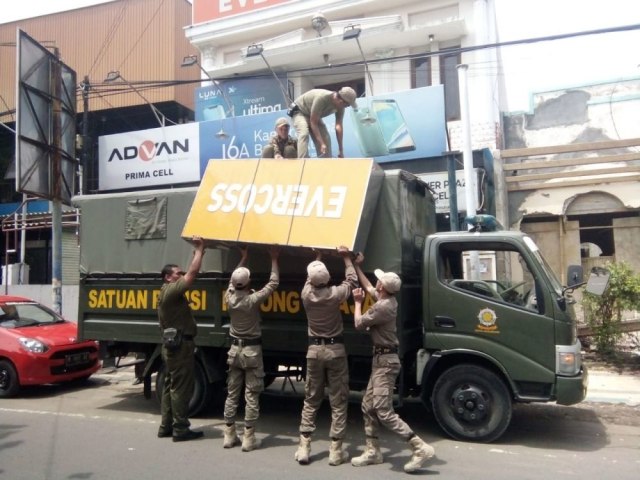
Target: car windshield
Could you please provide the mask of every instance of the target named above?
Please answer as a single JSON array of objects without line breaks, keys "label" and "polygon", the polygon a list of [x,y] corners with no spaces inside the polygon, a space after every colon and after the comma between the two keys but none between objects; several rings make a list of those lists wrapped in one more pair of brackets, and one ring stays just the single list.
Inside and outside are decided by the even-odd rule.
[{"label": "car windshield", "polygon": [[19,328],[23,327],[49,325],[55,323],[59,323],[64,321],[64,319],[51,310],[43,306],[36,303],[7,303],[0,306],[0,326],[7,328]]},{"label": "car windshield", "polygon": [[554,290],[555,290],[559,297],[562,295],[563,288],[561,283],[558,279],[556,275],[546,260],[542,255],[538,247],[530,237],[526,236],[524,238],[525,243],[529,248],[533,254],[538,260],[547,277],[550,281]]}]

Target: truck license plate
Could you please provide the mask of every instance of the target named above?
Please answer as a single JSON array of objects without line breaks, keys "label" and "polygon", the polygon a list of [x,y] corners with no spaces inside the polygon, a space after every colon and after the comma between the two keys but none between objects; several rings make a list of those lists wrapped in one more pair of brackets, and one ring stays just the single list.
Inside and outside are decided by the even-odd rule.
[{"label": "truck license plate", "polygon": [[84,352],[82,353],[70,354],[65,356],[65,366],[74,366],[85,362],[89,360],[89,352]]}]

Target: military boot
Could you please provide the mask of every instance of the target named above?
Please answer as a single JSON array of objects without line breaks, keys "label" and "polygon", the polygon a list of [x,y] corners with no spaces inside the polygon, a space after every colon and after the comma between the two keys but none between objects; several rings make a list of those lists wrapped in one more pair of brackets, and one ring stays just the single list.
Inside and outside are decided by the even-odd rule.
[{"label": "military boot", "polygon": [[362,455],[355,457],[351,460],[351,464],[358,467],[361,466],[365,466],[375,464],[381,464],[383,461],[383,457],[379,447],[379,442],[377,438],[371,437],[367,437],[366,442],[366,446],[364,451]]},{"label": "military boot", "polygon": [[329,455],[329,465],[334,466],[340,465],[348,460],[349,456],[347,452],[342,449],[342,439],[332,439],[330,446]]},{"label": "military boot", "polygon": [[404,465],[404,471],[408,473],[414,472],[421,467],[424,463],[426,461],[434,456],[435,452],[434,448],[425,442],[415,434],[409,440],[410,447],[412,451],[412,456],[409,462]]},{"label": "military boot", "polygon": [[309,463],[311,437],[309,436],[300,435],[300,442],[296,452],[294,456],[295,460],[301,465],[305,465]]},{"label": "military boot", "polygon": [[254,450],[260,446],[260,442],[255,436],[255,429],[252,427],[245,427],[242,442],[242,452],[248,452]]},{"label": "military boot", "polygon": [[235,423],[225,425],[224,429],[224,433],[223,448],[231,448],[240,443],[240,440],[237,434],[236,429]]}]

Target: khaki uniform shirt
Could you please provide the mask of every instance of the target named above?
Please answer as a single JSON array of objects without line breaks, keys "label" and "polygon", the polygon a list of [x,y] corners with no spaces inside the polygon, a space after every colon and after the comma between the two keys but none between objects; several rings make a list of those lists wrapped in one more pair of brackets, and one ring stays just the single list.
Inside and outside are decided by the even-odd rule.
[{"label": "khaki uniform shirt", "polygon": [[261,337],[260,314],[259,310],[261,305],[279,285],[279,277],[277,273],[272,271],[268,283],[260,290],[256,292],[252,290],[236,290],[230,283],[227,291],[225,294],[225,300],[227,304],[231,319],[230,334],[235,337],[244,339]]},{"label": "khaki uniform shirt", "polygon": [[333,337],[343,334],[343,321],[340,309],[340,304],[348,299],[351,293],[351,290],[357,286],[357,275],[353,266],[348,266],[345,272],[345,279],[339,286],[314,287],[308,278],[303,288],[301,296],[308,320],[308,336]]},{"label": "khaki uniform shirt", "polygon": [[299,96],[294,103],[298,106],[301,113],[307,117],[311,117],[312,114],[316,114],[321,118],[325,117],[337,112],[337,110],[333,104],[332,99],[333,91],[322,89],[312,89]]},{"label": "khaki uniform shirt", "polygon": [[188,288],[183,277],[172,283],[164,283],[161,289],[158,300],[158,316],[161,329],[171,328],[175,328],[181,331],[183,335],[191,335],[195,336],[197,333],[197,326],[187,299],[185,295]]},{"label": "khaki uniform shirt", "polygon": [[377,295],[374,288],[367,289],[368,293],[377,301],[362,315],[360,329],[368,328],[374,346],[395,347],[399,345],[396,330],[396,323],[398,303],[395,297],[378,300]]}]

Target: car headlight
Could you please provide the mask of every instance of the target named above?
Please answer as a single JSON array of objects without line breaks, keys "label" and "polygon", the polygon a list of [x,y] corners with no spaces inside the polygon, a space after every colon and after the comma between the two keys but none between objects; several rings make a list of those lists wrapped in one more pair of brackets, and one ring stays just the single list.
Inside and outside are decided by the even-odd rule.
[{"label": "car headlight", "polygon": [[35,353],[43,353],[48,350],[48,346],[40,341],[35,339],[24,337],[20,337],[19,341],[23,348],[30,352]]}]

